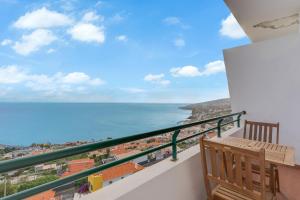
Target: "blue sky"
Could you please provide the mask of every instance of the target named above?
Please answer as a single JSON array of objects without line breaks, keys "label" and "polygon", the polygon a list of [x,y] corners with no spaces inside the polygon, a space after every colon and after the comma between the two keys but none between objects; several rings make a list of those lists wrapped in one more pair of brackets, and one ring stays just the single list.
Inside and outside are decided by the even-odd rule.
[{"label": "blue sky", "polygon": [[223,60],[222,49],[249,43],[249,41],[222,0],[207,1],[191,0],[182,1],[166,0],[162,1],[156,0],[147,1],[131,0],[90,1],[69,0],[39,1],[0,0],[0,97],[0,101],[52,102],[152,102],[175,103],[192,103],[221,98],[229,96],[225,71]]}]

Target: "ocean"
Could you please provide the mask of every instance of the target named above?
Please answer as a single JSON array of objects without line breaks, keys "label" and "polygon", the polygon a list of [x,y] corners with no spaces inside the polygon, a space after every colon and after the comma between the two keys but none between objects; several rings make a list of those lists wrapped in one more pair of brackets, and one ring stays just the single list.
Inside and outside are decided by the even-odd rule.
[{"label": "ocean", "polygon": [[155,104],[133,103],[0,103],[0,144],[13,145],[29,145],[33,143],[61,143],[82,140],[88,141],[105,139],[109,137],[114,138],[126,136],[173,126],[178,124],[190,115],[190,111],[179,109],[184,104]]}]

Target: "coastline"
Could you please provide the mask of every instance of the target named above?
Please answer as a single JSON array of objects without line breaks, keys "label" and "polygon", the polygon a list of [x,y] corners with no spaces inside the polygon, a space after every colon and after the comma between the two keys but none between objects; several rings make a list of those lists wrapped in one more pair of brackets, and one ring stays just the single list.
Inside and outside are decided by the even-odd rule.
[{"label": "coastline", "polygon": [[190,110],[191,112],[190,116],[189,116],[182,122],[186,123],[190,123],[211,118],[222,115],[225,115],[231,113],[231,106],[230,99],[228,98],[223,98],[225,99],[220,99],[204,102],[192,104],[190,104],[180,107],[180,109],[186,110]]},{"label": "coastline", "polygon": [[[193,104],[181,104],[176,108],[179,110],[184,110],[189,112],[187,113],[182,113],[179,118],[182,118],[174,123],[174,125],[185,124],[190,123],[201,120],[214,117],[221,114],[227,114],[231,112],[230,103],[230,99],[221,99],[212,101]],[[76,144],[81,143],[83,144],[98,141],[104,140],[108,138],[116,138],[115,134],[106,136],[101,138],[97,137],[93,137],[90,139],[84,139],[66,140],[62,142],[44,142],[32,141],[33,144],[49,144],[59,146],[70,143]],[[4,143],[0,145],[0,149],[9,148],[16,148],[21,149],[26,148],[32,145],[12,144],[8,144]],[[142,132],[142,131],[133,131],[127,134],[124,134],[124,136],[130,135]],[[166,128],[173,125],[165,126]],[[148,130],[143,131],[147,133]],[[152,131],[157,129],[151,129]],[[117,137],[123,137],[122,135]],[[43,140],[46,141],[48,140]]]}]

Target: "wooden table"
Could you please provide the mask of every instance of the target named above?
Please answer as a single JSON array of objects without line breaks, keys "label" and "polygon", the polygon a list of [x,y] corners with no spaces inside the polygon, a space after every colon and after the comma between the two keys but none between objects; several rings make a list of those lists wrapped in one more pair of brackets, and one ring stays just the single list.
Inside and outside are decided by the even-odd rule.
[{"label": "wooden table", "polygon": [[293,147],[285,146],[287,145],[275,144],[269,143],[251,140],[235,137],[228,136],[228,137],[221,138],[217,138],[217,137],[210,139],[212,140],[220,143],[234,146],[242,148],[249,149],[257,150],[263,148],[265,149],[265,158],[267,162],[277,165],[294,166],[295,166],[295,152]]},{"label": "wooden table", "polygon": [[[271,171],[273,172],[276,165],[293,166],[295,166],[295,151],[293,147],[285,146],[287,145],[274,144],[265,142],[250,140],[242,138],[227,136],[228,137],[221,138],[215,137],[210,140],[220,143],[237,147],[246,149],[250,149],[257,150],[263,148],[265,149],[265,160],[270,163]],[[272,181],[270,183],[271,190],[272,190],[275,196],[276,193],[274,183],[274,174],[272,173],[270,178]]]}]

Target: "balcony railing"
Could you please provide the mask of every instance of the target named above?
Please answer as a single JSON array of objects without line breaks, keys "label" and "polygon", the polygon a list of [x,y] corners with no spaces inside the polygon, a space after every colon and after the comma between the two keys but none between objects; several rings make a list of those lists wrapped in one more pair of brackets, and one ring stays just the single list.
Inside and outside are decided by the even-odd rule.
[{"label": "balcony railing", "polygon": [[[34,195],[66,184],[88,176],[109,168],[129,161],[154,152],[167,147],[172,147],[172,159],[173,161],[177,160],[177,144],[184,141],[212,131],[217,130],[218,137],[221,137],[221,127],[237,122],[237,126],[240,127],[241,116],[247,113],[243,111],[240,112],[191,123],[154,131],[140,134],[98,142],[65,149],[33,156],[0,162],[0,174],[14,170],[32,166],[39,164],[64,158],[71,156],[89,152],[122,144],[134,141],[152,137],[172,132],[174,132],[172,136],[172,141],[154,148],[149,149],[137,154],[125,158],[101,165],[73,175],[40,185],[2,198],[0,200],[17,200],[26,198]],[[217,125],[204,131],[199,132],[187,137],[176,140],[182,129],[204,124],[210,123],[212,122],[217,122]],[[223,123],[225,118],[232,118],[236,116],[236,119]]]}]

